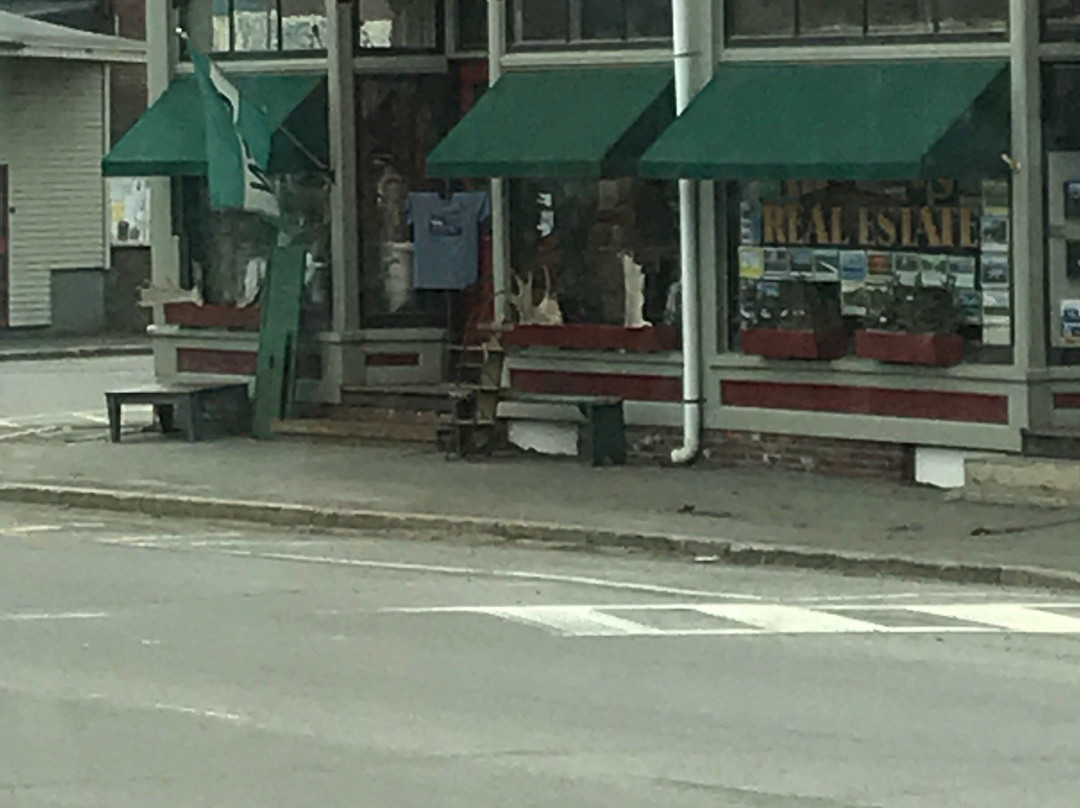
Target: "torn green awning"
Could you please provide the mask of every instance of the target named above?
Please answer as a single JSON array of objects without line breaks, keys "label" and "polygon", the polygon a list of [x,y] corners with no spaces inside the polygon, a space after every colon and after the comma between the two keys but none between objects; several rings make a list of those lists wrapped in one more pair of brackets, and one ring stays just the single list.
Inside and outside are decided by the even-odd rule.
[{"label": "torn green awning", "polygon": [[[102,161],[104,176],[200,176],[206,174],[204,114],[197,86],[192,76],[184,76],[174,81],[167,90],[140,118]],[[328,153],[324,80],[320,76],[275,75],[230,76],[242,94],[263,109],[276,132],[272,145],[270,168],[276,174],[313,169],[311,161],[294,142],[279,130],[283,126],[325,165]]]},{"label": "torn green awning", "polygon": [[959,178],[995,175],[1007,170],[1001,155],[1010,151],[1010,88],[1006,62],[938,60],[933,61],[818,65],[723,65],[709,84],[641,159],[641,175],[647,177],[734,180],[775,179],[894,180],[920,178]]},{"label": "torn green awning", "polygon": [[549,70],[507,74],[483,95],[475,107],[428,156],[427,169],[429,176],[445,178],[496,177],[539,178],[547,177],[592,178],[635,175],[639,157],[674,118],[673,74],[670,68],[590,68],[569,70]]}]

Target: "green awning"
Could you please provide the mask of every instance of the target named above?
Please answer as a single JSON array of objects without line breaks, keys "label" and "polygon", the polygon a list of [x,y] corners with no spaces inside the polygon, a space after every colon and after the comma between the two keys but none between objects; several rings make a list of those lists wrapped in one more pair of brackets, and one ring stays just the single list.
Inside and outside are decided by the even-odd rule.
[{"label": "green awning", "polygon": [[[102,161],[102,169],[105,176],[198,176],[206,174],[204,115],[195,78],[189,75],[176,79],[168,89],[142,116]],[[325,165],[328,152],[324,80],[320,77],[293,75],[265,75],[230,77],[241,93],[263,108],[271,125],[277,130],[272,146],[270,170],[277,173],[312,169],[311,161],[282,130],[283,126]]]},{"label": "green awning", "polygon": [[783,179],[888,180],[922,178],[958,178],[999,174],[1007,169],[1001,155],[1010,151],[1010,91],[1007,63],[941,60],[916,62],[815,65],[723,65],[711,82],[641,159],[641,175],[651,177],[705,179]]},{"label": "green awning", "polygon": [[674,118],[673,74],[670,68],[591,69],[551,70],[507,74],[483,95],[475,107],[428,156],[427,169],[429,176],[447,178],[496,177],[548,177],[591,178],[635,175],[638,158]]}]

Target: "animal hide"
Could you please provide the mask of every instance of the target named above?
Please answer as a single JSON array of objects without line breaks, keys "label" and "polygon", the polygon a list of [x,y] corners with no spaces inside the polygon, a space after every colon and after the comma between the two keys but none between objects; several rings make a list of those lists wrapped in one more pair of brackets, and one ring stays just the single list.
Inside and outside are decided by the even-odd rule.
[{"label": "animal hide", "polygon": [[641,265],[637,264],[629,253],[622,253],[622,259],[624,278],[624,326],[628,328],[642,328],[650,326],[650,322],[644,319],[645,295],[645,274]]}]

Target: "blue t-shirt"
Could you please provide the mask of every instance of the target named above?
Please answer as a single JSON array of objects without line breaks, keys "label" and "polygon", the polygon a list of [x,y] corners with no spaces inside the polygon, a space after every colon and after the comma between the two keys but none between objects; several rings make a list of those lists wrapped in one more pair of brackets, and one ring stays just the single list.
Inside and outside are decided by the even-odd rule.
[{"label": "blue t-shirt", "polygon": [[415,289],[440,290],[461,290],[477,282],[480,257],[480,227],[491,218],[490,196],[485,192],[456,193],[446,198],[436,192],[409,194],[405,217],[414,230],[414,285]]}]

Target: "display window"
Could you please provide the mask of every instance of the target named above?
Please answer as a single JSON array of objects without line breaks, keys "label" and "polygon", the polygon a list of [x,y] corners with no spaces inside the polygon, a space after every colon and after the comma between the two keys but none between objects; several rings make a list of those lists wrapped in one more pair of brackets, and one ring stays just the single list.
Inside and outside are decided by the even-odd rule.
[{"label": "display window", "polygon": [[[219,57],[233,54],[316,53],[326,52],[326,8],[323,0],[188,0],[181,7],[181,25],[196,48]],[[356,20],[354,38],[357,51],[434,52],[442,49],[443,3],[439,0],[353,0]],[[475,24],[468,30],[475,37]]]},{"label": "display window", "polygon": [[734,44],[752,44],[775,40],[804,39],[808,41],[822,40],[903,37],[919,36],[932,38],[941,36],[1003,34],[1007,31],[1008,0],[726,0],[729,40]]},{"label": "display window", "polygon": [[[261,216],[247,212],[211,209],[208,184],[205,177],[186,177],[176,184],[180,200],[182,274],[185,287],[197,291],[198,297],[208,309],[246,310],[256,313],[273,251],[283,237],[289,244],[303,246],[307,252],[303,305],[305,330],[318,331],[329,329],[332,291],[330,267],[329,182],[324,174],[278,176],[273,180],[281,211],[280,221],[271,222]],[[234,322],[253,322],[257,328],[258,319],[241,317]]]},{"label": "display window", "polygon": [[605,43],[665,41],[671,38],[671,9],[669,0],[511,0],[511,12],[509,16],[511,40],[515,45],[550,45],[575,43],[592,44]]},{"label": "display window", "polygon": [[427,76],[366,78],[357,80],[356,94],[359,198],[357,217],[361,249],[361,318],[366,327],[447,326],[451,298],[443,293],[414,287],[414,243],[406,213],[411,193],[444,191],[443,183],[427,179],[425,163],[428,154],[457,119],[457,95],[450,76]]},{"label": "display window", "polygon": [[1041,14],[1043,33],[1043,39],[1051,41],[1068,41],[1075,40],[1080,33],[1080,0],[1041,0]]},{"label": "display window", "polygon": [[679,318],[679,245],[677,184],[628,178],[605,180],[520,180],[511,182],[511,271],[510,310],[515,323],[528,326],[599,326],[634,330],[658,328],[665,332],[668,347],[675,347]]},{"label": "display window", "polygon": [[730,258],[739,271],[730,273],[731,344],[740,351],[772,358],[829,359],[851,356],[896,363],[951,365],[963,361],[1010,362],[1013,338],[1010,194],[1008,180],[911,182],[797,181],[743,183],[732,189],[737,253]]}]

